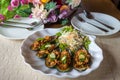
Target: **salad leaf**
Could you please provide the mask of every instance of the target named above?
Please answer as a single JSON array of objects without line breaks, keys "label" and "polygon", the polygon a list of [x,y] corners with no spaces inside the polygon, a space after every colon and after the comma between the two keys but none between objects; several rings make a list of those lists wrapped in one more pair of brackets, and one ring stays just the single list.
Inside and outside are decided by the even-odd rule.
[{"label": "salad leaf", "polygon": [[91,42],[87,36],[84,38],[84,42],[83,43],[86,49],[88,50],[89,49],[89,45]]},{"label": "salad leaf", "polygon": [[66,49],[68,46],[69,45],[61,43],[60,42],[59,47],[62,51]]},{"label": "salad leaf", "polygon": [[74,29],[73,30],[72,26],[65,26],[62,30],[62,32],[72,32]]},{"label": "salad leaf", "polygon": [[55,36],[59,36],[58,37],[62,35],[61,32],[59,32],[55,34],[57,35]]}]

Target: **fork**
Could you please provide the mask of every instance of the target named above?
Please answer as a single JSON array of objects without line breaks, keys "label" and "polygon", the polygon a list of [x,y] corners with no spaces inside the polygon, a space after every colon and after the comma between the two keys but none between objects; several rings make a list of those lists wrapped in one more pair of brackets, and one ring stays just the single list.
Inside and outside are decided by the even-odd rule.
[{"label": "fork", "polygon": [[[16,26],[9,24],[2,22],[4,23],[0,23],[0,26],[11,27],[19,28],[23,28],[29,30],[33,30],[36,26],[40,25],[40,26],[44,24],[42,23],[40,21],[38,22],[33,22],[30,24],[28,25],[34,25],[30,27],[23,27],[25,26],[19,27],[21,26]],[[17,23],[15,22],[10,22],[13,23]],[[19,24],[23,24],[25,23],[21,23]],[[18,21],[18,23],[19,23],[19,22]],[[28,23],[27,22],[27,24],[28,24]]]},{"label": "fork", "polygon": [[12,23],[23,24],[33,26],[33,27],[38,25],[42,22],[38,21],[40,22],[33,21],[35,22],[29,23],[19,22],[9,21],[5,21],[3,22],[7,24],[8,23]]},{"label": "fork", "polygon": [[93,26],[94,26],[99,29],[105,32],[109,32],[109,31],[105,29],[95,25],[91,23],[86,21],[78,15],[75,17],[82,22],[87,23]]},{"label": "fork", "polygon": [[112,30],[114,30],[114,27],[108,25],[94,18],[94,16],[88,11],[84,9],[83,12],[85,16],[89,19],[92,19],[103,25]]}]

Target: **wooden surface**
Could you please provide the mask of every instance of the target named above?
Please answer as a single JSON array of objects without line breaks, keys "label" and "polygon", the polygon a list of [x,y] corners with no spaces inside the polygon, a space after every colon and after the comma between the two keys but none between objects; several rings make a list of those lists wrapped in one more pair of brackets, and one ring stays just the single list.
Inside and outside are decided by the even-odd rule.
[{"label": "wooden surface", "polygon": [[[61,79],[51,76],[46,76],[34,70],[28,65],[25,62],[24,64],[24,59],[21,55],[20,50],[20,48],[22,41],[8,40],[0,36],[0,80],[72,80],[74,79],[67,79],[69,78],[63,79],[65,78]],[[96,42],[103,50],[104,59],[99,68],[91,73],[85,76],[80,77],[75,79],[74,80],[120,80],[120,61],[119,63],[120,55],[120,32],[117,33],[111,36],[103,37],[97,37]],[[120,11],[118,10],[117,9],[110,0],[84,0],[84,3],[90,11],[102,12],[113,16],[119,19],[120,21]],[[46,27],[60,27],[57,25],[49,25]]]}]

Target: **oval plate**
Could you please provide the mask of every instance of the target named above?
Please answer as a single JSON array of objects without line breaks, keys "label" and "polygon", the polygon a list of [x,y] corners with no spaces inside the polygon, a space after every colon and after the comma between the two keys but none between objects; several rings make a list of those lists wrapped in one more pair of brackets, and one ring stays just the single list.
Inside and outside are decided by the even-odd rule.
[{"label": "oval plate", "polygon": [[25,60],[25,62],[29,64],[33,69],[38,71],[46,75],[51,75],[61,78],[75,78],[80,76],[89,74],[89,73],[98,68],[100,64],[103,59],[102,51],[100,47],[96,44],[94,40],[95,40],[95,36],[89,36],[88,34],[90,41],[91,39],[91,44],[89,46],[89,52],[91,56],[92,63],[89,69],[80,72],[74,69],[72,71],[63,73],[58,71],[59,70],[53,69],[51,69],[45,66],[45,62],[44,60],[39,58],[36,56],[36,52],[31,50],[30,47],[33,42],[38,38],[48,36],[46,35],[52,36],[50,35],[54,35],[61,30],[60,28],[58,29],[46,29],[39,31],[38,31],[31,35],[26,39],[24,41],[21,47],[21,53],[23,56]]}]

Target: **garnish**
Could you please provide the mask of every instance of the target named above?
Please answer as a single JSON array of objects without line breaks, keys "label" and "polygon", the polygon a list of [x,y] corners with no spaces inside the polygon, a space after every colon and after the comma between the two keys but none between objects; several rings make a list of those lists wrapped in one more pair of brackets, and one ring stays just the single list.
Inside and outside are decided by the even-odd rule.
[{"label": "garnish", "polygon": [[91,42],[87,36],[85,37],[84,38],[84,43],[83,43],[85,48],[88,50],[89,49],[89,45]]},{"label": "garnish", "polygon": [[40,50],[44,50],[48,48],[47,44],[48,45],[50,45],[50,43],[46,43],[42,45],[39,47]]},{"label": "garnish", "polygon": [[67,56],[63,56],[61,59],[62,63],[65,64],[66,62],[66,60]]},{"label": "garnish", "polygon": [[59,47],[62,51],[66,49],[68,46],[69,45],[61,43],[60,42]]},{"label": "garnish", "polygon": [[62,35],[61,32],[59,32],[55,34],[57,35],[55,36],[59,36],[58,37]]},{"label": "garnish", "polygon": [[74,29],[73,30],[72,26],[65,26],[62,30],[62,32],[72,32]]},{"label": "garnish", "polygon": [[48,56],[53,60],[57,57],[56,56],[53,52]]},{"label": "garnish", "polygon": [[44,38],[37,38],[37,42],[38,41],[44,40]]},{"label": "garnish", "polygon": [[83,52],[82,51],[79,55],[79,58],[82,63],[85,59],[85,56]]}]

